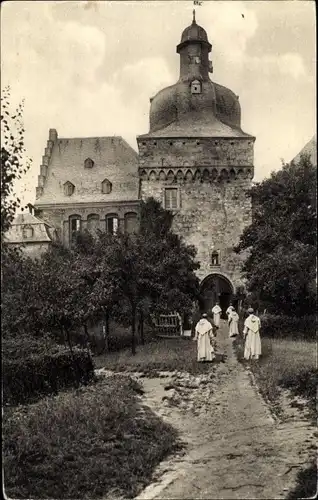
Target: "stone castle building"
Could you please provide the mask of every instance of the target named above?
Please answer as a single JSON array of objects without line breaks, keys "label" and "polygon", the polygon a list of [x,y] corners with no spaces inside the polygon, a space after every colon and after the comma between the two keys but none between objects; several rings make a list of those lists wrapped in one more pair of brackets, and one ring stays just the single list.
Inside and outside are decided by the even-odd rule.
[{"label": "stone castle building", "polygon": [[230,90],[212,81],[209,76],[212,71],[212,63],[209,58],[212,48],[205,30],[197,24],[194,16],[192,24],[184,30],[177,49],[180,59],[180,77],[176,83],[160,91],[151,99],[149,132],[137,137],[138,154],[120,137],[78,138],[59,138],[56,130],[51,129],[40,169],[36,194],[36,215],[54,226],[61,240],[67,245],[71,244],[74,233],[81,228],[93,231],[98,227],[110,232],[120,229],[130,232],[137,227],[140,200],[154,197],[175,214],[173,227],[188,243],[196,246],[201,267],[198,273],[201,283],[203,307],[209,307],[219,298],[224,309],[230,298],[242,284],[241,275],[242,257],[235,254],[233,248],[243,230],[251,221],[251,201],[247,194],[254,174],[253,159],[254,137],[242,131],[239,98]]}]

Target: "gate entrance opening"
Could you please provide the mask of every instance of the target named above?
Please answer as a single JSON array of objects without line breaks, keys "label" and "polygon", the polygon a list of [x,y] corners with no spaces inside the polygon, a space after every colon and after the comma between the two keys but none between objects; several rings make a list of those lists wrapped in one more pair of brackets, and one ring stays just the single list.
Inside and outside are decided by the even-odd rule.
[{"label": "gate entrance opening", "polygon": [[211,310],[218,300],[222,311],[221,317],[226,320],[226,311],[232,299],[233,299],[234,291],[233,287],[230,281],[225,277],[221,275],[217,274],[211,274],[205,278],[201,284],[200,291],[200,308],[201,312],[211,313]]}]

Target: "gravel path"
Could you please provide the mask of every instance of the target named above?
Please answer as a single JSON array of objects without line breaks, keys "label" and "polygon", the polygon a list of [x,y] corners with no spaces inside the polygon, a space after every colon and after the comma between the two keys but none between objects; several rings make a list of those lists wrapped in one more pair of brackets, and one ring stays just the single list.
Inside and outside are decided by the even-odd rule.
[{"label": "gravel path", "polygon": [[155,474],[153,483],[138,496],[137,500],[166,499],[262,499],[286,498],[287,494],[295,485],[295,479],[300,467],[305,468],[308,461],[308,445],[314,443],[313,431],[317,430],[298,414],[296,409],[290,411],[287,419],[282,422],[273,419],[267,406],[258,392],[249,373],[236,359],[233,351],[232,342],[228,337],[226,325],[223,321],[218,338],[219,347],[226,355],[226,361],[211,368],[211,374],[193,377],[185,373],[162,374],[161,378],[149,379],[145,378],[141,379],[145,391],[143,402],[149,406],[163,418],[179,430],[181,438],[186,442],[186,453],[161,463]]}]

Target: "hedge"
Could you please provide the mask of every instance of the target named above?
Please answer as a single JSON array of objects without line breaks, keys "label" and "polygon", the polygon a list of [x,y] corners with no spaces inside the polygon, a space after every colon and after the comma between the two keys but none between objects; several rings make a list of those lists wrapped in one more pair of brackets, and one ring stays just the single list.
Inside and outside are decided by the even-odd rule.
[{"label": "hedge", "polygon": [[283,315],[279,316],[270,314],[260,315],[261,323],[261,335],[265,337],[276,338],[289,338],[313,340],[316,338],[316,332],[317,320],[316,316],[291,317]]},{"label": "hedge", "polygon": [[[72,355],[69,349],[55,344],[40,342],[24,338],[16,340],[16,349],[13,341],[5,342],[3,349],[3,402],[7,405],[13,405],[33,402],[45,395],[52,394],[56,394],[62,389],[82,383],[87,383],[94,378],[94,367],[90,352],[75,348]],[[30,347],[29,351],[24,350],[26,346]]]}]

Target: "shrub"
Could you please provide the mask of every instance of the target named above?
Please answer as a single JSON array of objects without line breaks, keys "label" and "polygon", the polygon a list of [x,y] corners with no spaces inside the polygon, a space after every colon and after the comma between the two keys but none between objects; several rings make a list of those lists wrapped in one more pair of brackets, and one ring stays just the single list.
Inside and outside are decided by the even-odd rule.
[{"label": "shrub", "polygon": [[283,315],[280,316],[269,314],[260,316],[261,322],[261,335],[266,337],[277,338],[285,338],[312,339],[316,339],[316,330],[317,320],[316,316],[291,317]]},{"label": "shrub", "polygon": [[318,481],[317,472],[317,465],[315,461],[309,465],[309,467],[304,470],[300,471],[297,476],[297,482],[296,486],[293,491],[288,494],[287,500],[297,500],[303,498],[303,499],[308,498],[316,498],[317,490],[317,479]]},{"label": "shrub", "polygon": [[86,383],[94,377],[94,367],[90,353],[80,349],[74,349],[73,354],[66,348],[53,343],[47,340],[42,342],[31,338],[21,338],[14,340],[6,340],[2,345],[3,357],[3,398],[4,404],[18,404],[33,401],[44,395],[57,392],[62,389],[81,383]]},{"label": "shrub", "polygon": [[55,397],[47,397],[33,405],[7,409],[4,414],[3,431],[4,443],[3,448],[5,493],[9,498],[58,499],[77,499],[116,498],[120,496],[134,498],[151,479],[155,467],[170,453],[176,450],[178,446],[176,431],[156,416],[149,408],[140,406],[138,395],[141,386],[126,376],[102,378],[95,384],[72,391],[62,393]]},{"label": "shrub", "polygon": [[21,335],[13,337],[7,337],[2,340],[2,352],[3,358],[11,361],[16,360],[20,360],[30,356],[39,355],[44,355],[49,353],[57,353],[65,350],[65,347],[62,346],[53,341],[49,336],[45,335],[40,338],[28,335]]}]

